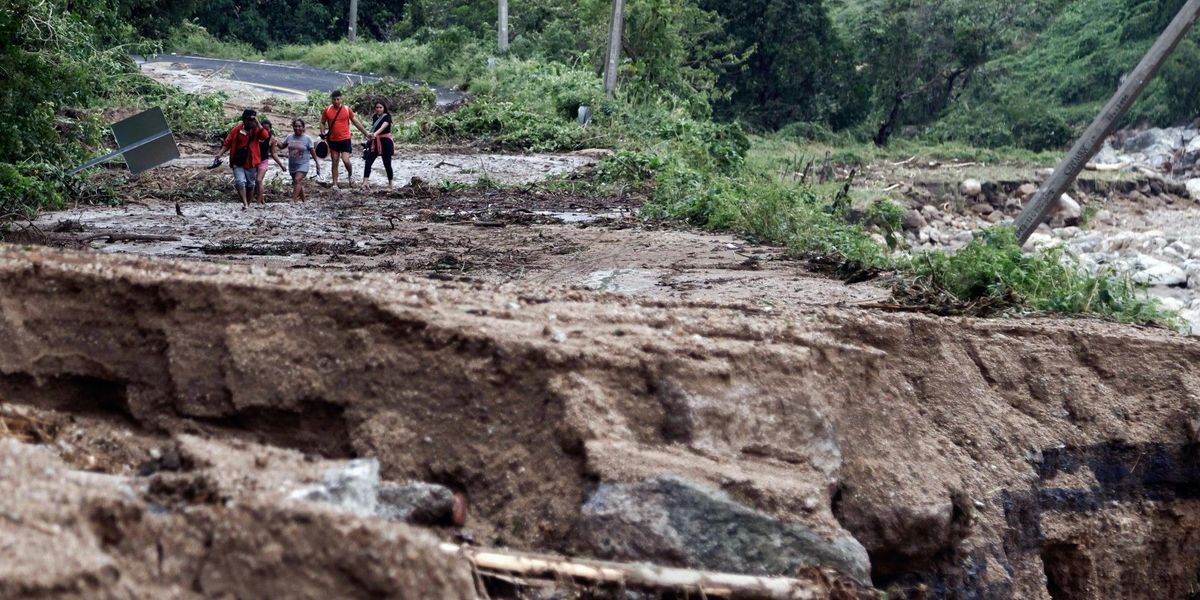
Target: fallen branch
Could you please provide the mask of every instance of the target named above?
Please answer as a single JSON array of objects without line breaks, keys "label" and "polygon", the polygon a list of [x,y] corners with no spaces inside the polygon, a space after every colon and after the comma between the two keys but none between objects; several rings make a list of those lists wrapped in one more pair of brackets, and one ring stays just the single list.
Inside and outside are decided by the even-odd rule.
[{"label": "fallen branch", "polygon": [[1123,161],[1115,164],[1109,164],[1089,163],[1084,167],[1088,170],[1099,171],[1119,171],[1129,167],[1133,164],[1127,161]]},{"label": "fallen branch", "polygon": [[473,569],[485,575],[513,575],[526,579],[560,581],[568,579],[579,583],[616,586],[625,589],[637,589],[654,592],[673,592],[685,594],[697,594],[701,597],[736,598],[750,600],[817,600],[834,597],[857,597],[856,589],[869,594],[863,587],[844,582],[845,578],[832,571],[816,570],[821,576],[808,579],[757,576],[711,572],[646,564],[622,563],[558,557],[506,551],[480,549],[442,542],[439,547],[445,553],[461,557],[469,561]]},{"label": "fallen branch", "polygon": [[169,235],[137,234],[109,233],[102,233],[89,236],[75,240],[80,243],[85,244],[98,240],[107,238],[107,243],[126,242],[143,242],[166,241],[180,241],[181,237]]}]

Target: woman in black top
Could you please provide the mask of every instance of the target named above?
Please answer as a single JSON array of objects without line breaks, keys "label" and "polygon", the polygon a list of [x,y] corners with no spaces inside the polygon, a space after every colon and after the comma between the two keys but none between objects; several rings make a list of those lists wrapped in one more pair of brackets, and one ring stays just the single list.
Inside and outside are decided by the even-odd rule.
[{"label": "woman in black top", "polygon": [[390,187],[393,181],[392,159],[394,152],[394,143],[392,133],[392,118],[383,102],[375,102],[373,121],[368,134],[368,149],[364,156],[365,163],[364,176],[364,182],[369,178],[375,159],[381,157]]},{"label": "woman in black top", "polygon": [[287,171],[277,154],[275,148],[275,139],[273,136],[273,129],[270,121],[264,118],[261,122],[261,126],[268,132],[269,136],[266,140],[260,141],[260,153],[261,161],[257,166],[256,180],[257,190],[257,199],[260,205],[265,205],[264,187],[264,182],[268,167],[268,158],[273,159],[278,166],[286,173]]}]

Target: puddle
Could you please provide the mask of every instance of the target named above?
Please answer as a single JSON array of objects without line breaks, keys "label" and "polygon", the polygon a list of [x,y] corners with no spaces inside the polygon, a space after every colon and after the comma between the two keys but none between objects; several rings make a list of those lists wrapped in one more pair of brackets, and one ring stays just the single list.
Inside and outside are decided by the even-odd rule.
[{"label": "puddle", "polygon": [[587,288],[597,291],[621,293],[637,293],[652,289],[658,286],[661,274],[657,271],[634,269],[616,269],[591,272],[585,279],[582,285]]}]

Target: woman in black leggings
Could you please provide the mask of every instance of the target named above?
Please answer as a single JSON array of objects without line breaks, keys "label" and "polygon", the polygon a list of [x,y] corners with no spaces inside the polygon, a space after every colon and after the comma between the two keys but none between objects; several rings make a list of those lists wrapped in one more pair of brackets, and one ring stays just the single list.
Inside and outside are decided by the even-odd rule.
[{"label": "woman in black leggings", "polygon": [[392,157],[394,153],[394,143],[392,133],[392,119],[384,103],[380,101],[375,103],[373,121],[368,134],[369,143],[368,150],[365,154],[364,182],[370,177],[371,171],[376,158],[382,158],[384,167],[390,188],[393,181]]}]

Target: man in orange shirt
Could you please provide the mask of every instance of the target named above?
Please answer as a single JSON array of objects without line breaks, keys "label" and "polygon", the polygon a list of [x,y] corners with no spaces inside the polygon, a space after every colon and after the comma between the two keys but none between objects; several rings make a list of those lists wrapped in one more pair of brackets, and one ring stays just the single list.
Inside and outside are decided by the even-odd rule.
[{"label": "man in orange shirt", "polygon": [[242,122],[231,129],[225,138],[223,144],[214,157],[213,165],[216,166],[226,151],[230,153],[235,185],[242,203],[244,211],[249,205],[249,198],[253,196],[256,185],[257,167],[262,160],[260,142],[269,138],[269,133],[259,125],[256,111],[252,109],[243,110]]},{"label": "man in orange shirt", "polygon": [[352,170],[350,158],[352,151],[351,135],[349,126],[352,122],[365,136],[368,132],[359,121],[351,108],[343,104],[341,90],[335,90],[331,95],[332,104],[323,111],[320,126],[320,137],[327,141],[332,161],[332,182],[334,186],[338,186],[339,169],[339,157],[345,166],[349,183],[352,184]]}]

